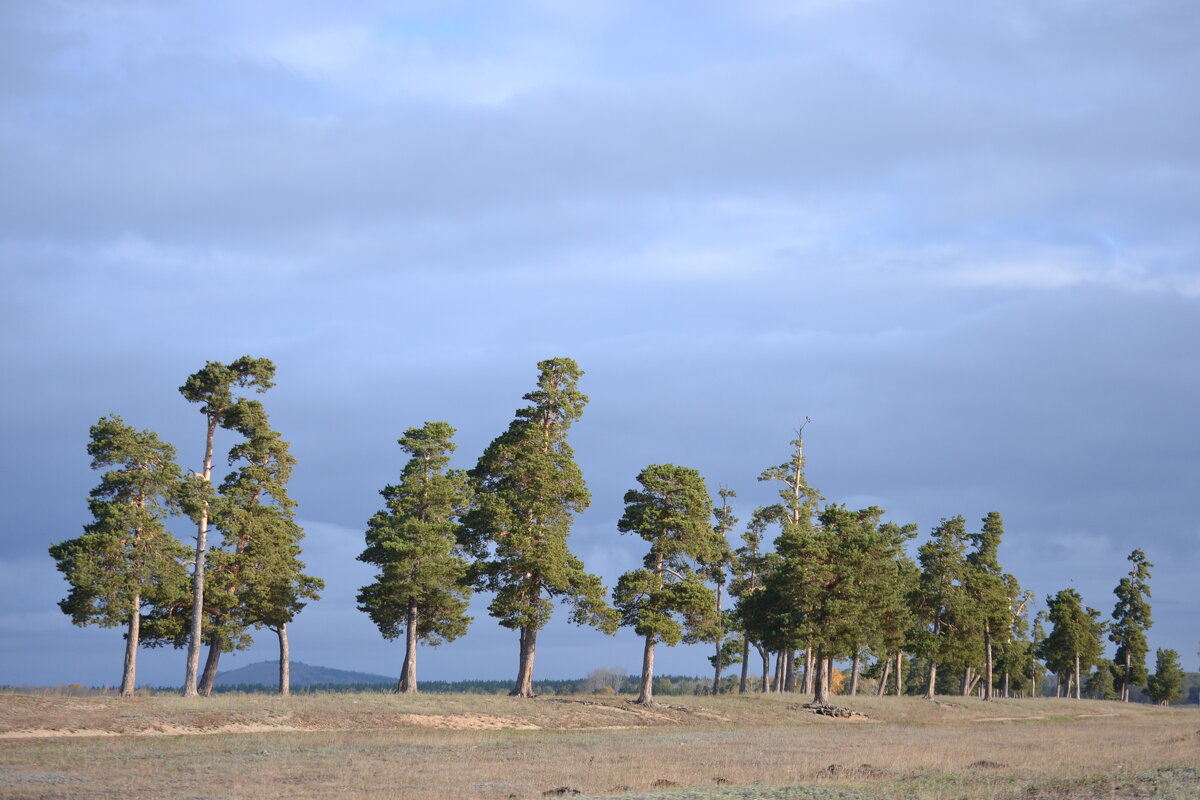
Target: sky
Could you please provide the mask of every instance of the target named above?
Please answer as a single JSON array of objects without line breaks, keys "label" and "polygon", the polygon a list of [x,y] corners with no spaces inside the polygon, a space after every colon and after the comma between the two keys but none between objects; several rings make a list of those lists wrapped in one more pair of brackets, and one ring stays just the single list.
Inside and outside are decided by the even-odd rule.
[{"label": "sky", "polygon": [[[260,398],[299,461],[290,489],[306,532],[304,561],[328,589],[291,624],[292,657],[305,663],[397,675],[404,643],[384,641],[353,598],[374,572],[359,561],[365,527],[405,460],[396,438],[429,419],[457,427],[455,467],[469,468],[535,386],[538,360],[566,355],[579,363],[590,402],[570,437],[593,500],[574,525],[570,546],[609,587],[644,555],[641,540],[617,532],[624,493],[649,463],[696,467],[712,492],[732,488],[740,520],[776,496],[758,473],[785,460],[803,419],[809,480],[829,502],[878,507],[926,535],[944,517],[1003,513],[1002,565],[1039,599],[1069,587],[1107,616],[1134,547],[1153,561],[1151,648],[1174,647],[1197,670],[1200,440],[1200,200],[1199,5],[1158,0],[930,0],[919,4],[865,0],[395,2],[36,0],[0,8],[0,438],[5,456],[0,491],[0,684],[118,683],[123,649],[120,629],[75,628],[55,604],[67,591],[46,548],[80,534],[96,475],[85,452],[89,425],[110,412],[175,444],[184,468],[201,466],[205,422],[177,388],[206,362],[265,356],[277,363],[277,386]],[[514,678],[518,636],[495,624],[480,594],[467,636],[418,657],[422,679]],[[570,626],[562,609],[540,637],[534,678],[578,677],[597,667],[639,668],[641,641]],[[140,655],[141,683],[181,685],[185,652],[153,649]],[[658,673],[707,674],[707,647],[658,648]],[[227,669],[275,657],[273,636],[264,631],[252,649],[222,659]]]}]

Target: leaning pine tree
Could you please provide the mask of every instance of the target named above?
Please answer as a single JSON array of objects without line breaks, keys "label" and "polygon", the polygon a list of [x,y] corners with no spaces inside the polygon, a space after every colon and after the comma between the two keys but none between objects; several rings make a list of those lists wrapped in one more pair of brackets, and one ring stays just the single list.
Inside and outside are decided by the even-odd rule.
[{"label": "leaning pine tree", "polygon": [[120,694],[127,697],[135,692],[136,660],[143,609],[148,606],[166,605],[186,590],[187,575],[182,562],[188,550],[165,530],[163,522],[175,508],[180,479],[174,448],[147,430],[139,431],[125,424],[118,415],[101,418],[90,430],[91,440],[86,451],[92,456],[92,469],[111,468],[90,495],[89,506],[95,521],[85,526],[82,536],[52,546],[49,552],[71,586],[68,596],[58,604],[76,625],[96,624],[102,627],[126,626],[126,649]]},{"label": "leaning pine tree", "polygon": [[[216,429],[226,424],[226,417],[238,399],[234,394],[234,388],[254,387],[260,393],[273,386],[275,367],[271,361],[244,356],[227,365],[217,362],[207,362],[204,368],[189,376],[179,390],[187,401],[200,404],[200,410],[206,419],[206,441],[202,469],[197,476],[211,488],[211,471]],[[205,568],[210,507],[207,499],[202,499],[193,511],[197,526],[196,542],[193,559],[191,621],[187,636],[188,648],[183,694],[189,697],[199,696],[198,681],[200,653],[203,635]]]},{"label": "leaning pine tree", "polygon": [[470,474],[476,491],[474,507],[464,518],[464,542],[477,559],[477,585],[496,593],[488,611],[506,627],[520,632],[520,660],[512,696],[533,696],[532,678],[537,636],[552,616],[552,599],[562,598],[572,605],[571,620],[577,624],[588,624],[610,633],[616,629],[616,616],[604,601],[605,590],[598,577],[585,571],[583,562],[570,552],[567,542],[574,514],[584,511],[591,499],[566,436],[572,423],[580,417],[588,398],[576,388],[582,372],[571,358],[556,358],[539,362],[538,389],[524,396],[532,405],[519,409],[506,431],[490,443]]},{"label": "leaning pine tree", "polygon": [[417,693],[416,659],[418,639],[434,646],[464,634],[472,618],[467,615],[470,565],[458,543],[459,519],[470,504],[468,477],[462,470],[446,470],[455,447],[452,441],[455,429],[445,422],[426,422],[422,428],[409,428],[397,443],[411,456],[401,472],[399,485],[390,485],[381,491],[387,506],[372,517],[366,532],[366,548],[358,559],[380,568],[374,582],[362,588],[357,597],[359,609],[367,613],[386,639],[396,639],[404,630],[406,645],[403,666],[396,693]]},{"label": "leaning pine tree", "polygon": [[1121,674],[1120,701],[1129,702],[1131,686],[1145,686],[1148,676],[1145,663],[1148,652],[1146,630],[1152,626],[1149,581],[1152,565],[1142,550],[1134,549],[1128,558],[1132,565],[1129,575],[1121,579],[1114,592],[1117,597],[1109,639],[1117,645],[1115,661]]},{"label": "leaning pine tree", "polygon": [[621,615],[621,624],[629,626],[645,640],[638,703],[652,706],[655,644],[661,642],[672,647],[685,638],[701,639],[720,628],[715,596],[704,580],[704,573],[720,560],[727,548],[723,532],[709,524],[711,501],[701,475],[694,469],[669,465],[650,465],[636,477],[642,488],[628,491],[624,498],[626,510],[617,527],[622,532],[635,532],[651,545],[642,568],[622,574],[614,591],[614,604]]}]

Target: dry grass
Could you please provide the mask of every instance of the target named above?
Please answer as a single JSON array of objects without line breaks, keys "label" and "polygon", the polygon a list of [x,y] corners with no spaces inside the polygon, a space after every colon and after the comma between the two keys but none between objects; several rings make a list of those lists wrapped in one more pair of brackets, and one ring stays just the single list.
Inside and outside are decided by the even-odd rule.
[{"label": "dry grass", "polygon": [[818,717],[800,710],[800,695],[671,699],[679,708],[640,709],[621,697],[586,703],[567,698],[518,699],[475,695],[322,695],[288,698],[228,695],[195,701],[172,697],[88,698],[0,694],[0,797],[95,798],[205,797],[518,798],[613,795],[664,798],[922,798],[926,800],[1023,798],[1200,797],[1200,712],[1109,703],[1044,699],[987,703],[971,699],[841,698],[871,719],[856,722]]}]

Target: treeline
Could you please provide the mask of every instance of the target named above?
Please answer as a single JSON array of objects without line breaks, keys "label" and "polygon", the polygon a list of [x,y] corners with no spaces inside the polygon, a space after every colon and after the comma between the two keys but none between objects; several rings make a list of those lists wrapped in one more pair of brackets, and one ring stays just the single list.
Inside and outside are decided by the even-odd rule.
[{"label": "treeline", "polygon": [[[1048,610],[1034,614],[1031,595],[999,562],[1004,520],[991,511],[972,532],[961,515],[942,519],[913,557],[907,552],[917,527],[886,521],[883,509],[828,504],[806,480],[802,426],[786,461],[763,470],[756,479],[779,487],[779,502],[756,508],[742,527],[731,507],[736,491],[722,486],[716,504],[697,470],[672,464],[650,464],[637,475],[616,528],[645,542],[642,566],[621,575],[610,593],[567,546],[571,526],[592,500],[567,438],[589,399],[577,389],[582,370],[569,358],[540,361],[536,388],[469,470],[450,468],[455,428],[439,420],[408,429],[397,443],[408,457],[397,483],[382,488],[383,508],[368,521],[361,560],[378,568],[374,581],[360,590],[357,601],[387,639],[405,637],[405,655],[396,692],[417,691],[417,644],[435,645],[464,636],[473,620],[466,614],[473,591],[490,592],[489,615],[519,634],[518,673],[510,694],[530,697],[543,685],[532,678],[538,637],[559,603],[567,605],[571,621],[611,634],[624,625],[644,640],[636,701],[648,704],[676,687],[653,673],[656,646],[708,642],[714,674],[707,691],[802,691],[824,705],[837,690],[853,694],[870,684],[877,694],[1037,694],[1049,669],[1062,696],[1128,697],[1134,685],[1166,703],[1182,691],[1178,653],[1160,650],[1154,676],[1146,672],[1150,564],[1141,550],[1133,550],[1110,622],[1069,588],[1047,598]],[[288,692],[286,624],[322,586],[298,559],[301,533],[285,488],[294,462],[259,401],[237,396],[236,389],[264,391],[272,385],[274,365],[248,356],[226,365],[210,362],[180,387],[186,399],[199,404],[207,425],[203,471],[185,477],[174,463],[174,448],[109,416],[92,428],[93,467],[111,467],[90,498],[94,521],[81,537],[50,548],[72,591],[60,604],[77,624],[127,625],[124,694],[133,690],[132,665],[138,643],[189,648],[184,694],[211,693],[220,653],[248,644],[252,628],[268,627],[280,635],[280,692]],[[244,437],[228,453],[233,472],[214,490],[211,477],[214,432],[220,427]],[[198,525],[194,549],[187,551],[165,531],[163,520],[182,511]],[[210,646],[204,674],[196,684],[200,643]],[[1114,660],[1104,659],[1104,635],[1117,647]],[[222,537],[215,548],[205,545],[211,528]],[[835,660],[850,665],[846,677],[833,668]],[[736,683],[723,674],[740,663]]]}]

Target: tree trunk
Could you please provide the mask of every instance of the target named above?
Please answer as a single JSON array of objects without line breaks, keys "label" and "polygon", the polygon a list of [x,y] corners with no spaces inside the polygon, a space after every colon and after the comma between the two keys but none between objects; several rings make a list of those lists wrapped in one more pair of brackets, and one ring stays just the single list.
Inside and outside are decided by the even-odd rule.
[{"label": "tree trunk", "polygon": [[128,619],[127,640],[124,661],[123,676],[119,694],[124,697],[132,696],[135,690],[136,674],[136,662],[140,631],[140,595],[135,595],[132,602],[132,610]]},{"label": "tree trunk", "polygon": [[1075,692],[1075,699],[1081,699],[1081,659],[1079,653],[1076,651],[1075,658],[1074,672]]},{"label": "tree trunk", "polygon": [[537,629],[522,627],[520,631],[520,655],[518,675],[515,685],[509,696],[528,697],[534,697],[532,686],[532,676],[536,644]]},{"label": "tree trunk", "polygon": [[205,667],[198,686],[198,695],[206,697],[210,696],[216,678],[222,647],[222,637],[214,636],[210,642]]},{"label": "tree trunk", "polygon": [[745,694],[747,691],[749,668],[748,659],[749,655],[750,643],[747,635],[743,635],[742,661],[739,685],[739,694]]},{"label": "tree trunk", "polygon": [[983,693],[983,699],[990,702],[993,699],[992,692],[992,687],[994,678],[993,673],[993,652],[990,625],[985,625],[984,629],[985,647],[985,658],[986,662]]},{"label": "tree trunk", "polygon": [[852,670],[850,690],[849,692],[850,696],[856,696],[858,688],[860,668],[860,652],[856,647],[852,663]]},{"label": "tree trunk", "polygon": [[638,699],[634,702],[638,704],[650,706],[655,704],[653,697],[653,675],[655,642],[654,635],[646,635],[645,641],[642,668]]},{"label": "tree trunk", "polygon": [[[208,524],[208,508],[206,504],[201,511],[198,523],[193,573],[193,600],[187,659],[183,692],[184,697],[198,697],[197,678],[202,640],[202,629],[205,561]],[[203,479],[211,484],[211,468],[215,433],[217,422],[216,416],[209,416],[205,453],[203,465]]]},{"label": "tree trunk", "polygon": [[886,693],[886,686],[891,670],[891,657],[885,656],[881,669],[880,678],[876,690],[876,696],[884,696]]},{"label": "tree trunk", "polygon": [[1124,663],[1124,668],[1120,693],[1120,700],[1124,702],[1129,702],[1130,690],[1131,662],[1131,652],[1128,646],[1126,648]]},{"label": "tree trunk", "polygon": [[960,684],[960,696],[968,696],[973,682],[972,677],[973,669],[970,667],[965,667]]},{"label": "tree trunk", "polygon": [[415,598],[410,598],[407,611],[406,646],[405,655],[401,675],[396,689],[396,693],[406,694],[417,693],[416,657],[417,653],[419,622],[417,602]]},{"label": "tree trunk", "polygon": [[776,653],[774,680],[773,685],[773,691],[777,693],[782,692],[784,684],[784,655],[785,651],[781,650]]},{"label": "tree trunk", "polygon": [[897,697],[903,696],[903,671],[902,667],[903,661],[903,651],[898,651],[896,655],[895,680],[896,693]]},{"label": "tree trunk", "polygon": [[1010,675],[1007,669],[1003,673],[1002,682],[1003,680],[1003,697],[1008,700],[1011,697],[1010,684]]},{"label": "tree trunk", "polygon": [[933,699],[935,694],[935,690],[937,670],[938,665],[936,661],[931,659],[929,664],[927,686],[925,696],[926,699]]},{"label": "tree trunk", "polygon": [[795,675],[796,655],[795,651],[788,649],[785,656],[784,673],[784,691],[789,692],[793,692],[795,687]]},{"label": "tree trunk", "polygon": [[279,645],[279,696],[285,697],[290,695],[290,647],[287,632],[287,623],[281,623],[277,630]]},{"label": "tree trunk", "polygon": [[814,681],[814,697],[813,701],[814,705],[821,706],[829,705],[829,695],[828,674],[826,668],[827,665],[823,655],[823,651],[818,651],[816,659],[817,670]]},{"label": "tree trunk", "polygon": [[810,694],[814,693],[813,684],[814,657],[814,652],[810,644],[806,651],[805,675],[803,685],[801,690],[803,694]]},{"label": "tree trunk", "polygon": [[767,693],[769,688],[770,654],[769,650],[764,645],[759,651],[762,663],[761,693]]}]

